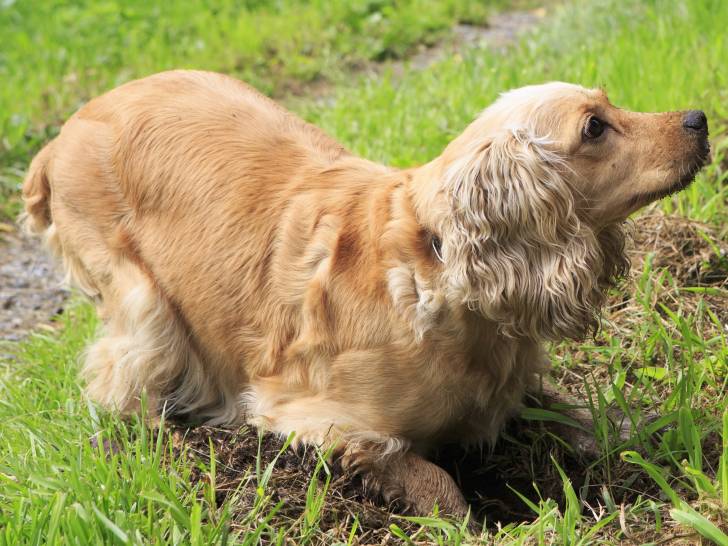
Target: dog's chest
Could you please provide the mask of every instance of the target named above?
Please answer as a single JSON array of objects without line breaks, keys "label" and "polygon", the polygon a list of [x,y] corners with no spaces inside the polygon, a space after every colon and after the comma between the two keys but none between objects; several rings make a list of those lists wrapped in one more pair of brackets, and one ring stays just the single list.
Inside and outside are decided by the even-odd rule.
[{"label": "dog's chest", "polygon": [[400,326],[400,334],[407,338],[403,344],[410,352],[410,367],[407,371],[415,382],[410,388],[419,392],[426,403],[413,405],[412,412],[425,437],[472,442],[494,440],[503,423],[517,411],[521,404],[527,386],[535,374],[543,369],[545,358],[542,350],[538,344],[526,339],[517,339],[498,334],[498,325],[485,319],[461,305],[455,305],[446,298],[444,291],[403,264],[388,271],[388,287]]},{"label": "dog's chest", "polygon": [[507,420],[515,415],[521,407],[526,389],[544,366],[545,358],[538,344],[500,337],[491,329],[473,329],[464,327],[457,336],[450,327],[443,330],[433,329],[420,343],[419,362],[412,364],[418,368],[412,379],[417,383],[412,388],[421,392],[425,403],[412,409],[413,417],[422,428],[423,436],[435,442],[449,441],[463,443],[493,442]]}]

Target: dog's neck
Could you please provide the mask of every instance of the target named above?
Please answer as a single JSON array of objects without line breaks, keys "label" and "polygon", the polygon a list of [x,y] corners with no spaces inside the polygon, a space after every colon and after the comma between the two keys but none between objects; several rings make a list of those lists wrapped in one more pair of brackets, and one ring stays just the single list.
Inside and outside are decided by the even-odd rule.
[{"label": "dog's neck", "polygon": [[438,157],[432,161],[421,166],[407,171],[406,193],[412,204],[416,220],[425,230],[438,236],[440,235],[443,222],[449,214],[446,205],[447,199],[442,199],[444,190],[442,184],[444,174],[442,158]]}]

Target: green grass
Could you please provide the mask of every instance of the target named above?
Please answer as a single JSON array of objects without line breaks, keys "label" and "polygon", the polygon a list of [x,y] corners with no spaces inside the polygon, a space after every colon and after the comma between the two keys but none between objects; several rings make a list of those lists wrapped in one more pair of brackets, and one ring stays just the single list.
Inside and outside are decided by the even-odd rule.
[{"label": "green grass", "polygon": [[[92,309],[86,305],[76,305],[62,318],[63,328],[60,335],[36,334],[16,355],[25,364],[16,371],[6,368],[1,390],[3,423],[0,435],[3,451],[0,463],[0,545],[41,544],[130,544],[182,542],[195,545],[222,544],[230,534],[229,519],[236,494],[223,506],[217,506],[215,494],[215,462],[199,468],[209,478],[192,485],[190,460],[185,448],[175,454],[172,440],[162,425],[160,433],[153,433],[140,417],[127,422],[99,413],[85,401],[76,377],[75,358],[93,332],[96,322]],[[264,468],[257,473],[251,470],[242,479],[242,485],[260,491],[247,516],[256,523],[245,543],[256,544],[256,532],[272,542],[278,532],[256,519],[264,519],[273,508],[266,490],[272,468]],[[118,444],[118,452],[111,454],[103,450],[105,441]]]},{"label": "green grass", "polygon": [[269,94],[281,95],[315,79],[335,79],[343,70],[372,61],[403,57],[419,44],[432,44],[457,21],[482,24],[494,7],[505,4],[505,0],[474,2],[466,0],[363,0],[341,1],[313,0],[227,0],[171,2],[136,0],[81,0],[70,2],[17,1],[0,3],[0,156],[0,212],[8,216],[17,210],[17,202],[6,204],[16,188],[29,155],[58,130],[58,125],[86,100],[128,80],[171,68],[194,67],[235,74]]},{"label": "green grass", "polygon": [[[701,108],[707,111],[714,135],[718,125],[728,120],[728,72],[724,68],[728,47],[728,36],[723,29],[728,17],[728,4],[720,1],[640,2],[633,6],[623,6],[621,2],[605,0],[569,4],[553,22],[507,57],[481,50],[471,51],[425,70],[385,81],[371,80],[362,88],[342,94],[333,108],[314,107],[306,115],[352,147],[357,152],[377,160],[398,165],[428,162],[481,110],[506,89],[552,80],[572,81],[588,86],[604,86],[613,104],[640,112]],[[698,219],[725,218],[727,189],[716,182],[714,174],[705,176],[677,199],[664,203],[665,208]]]},{"label": "green grass", "polygon": [[[518,491],[535,518],[484,531],[482,541],[503,544],[645,544],[684,534],[686,544],[698,543],[698,536],[724,545],[728,516],[727,319],[728,295],[725,284],[702,289],[687,286],[686,279],[654,265],[650,255],[623,292],[632,295],[624,310],[612,309],[600,334],[590,341],[553,346],[554,375],[589,398],[604,457],[584,468],[578,485],[559,456],[569,449],[554,442],[531,446],[535,483],[546,470],[560,483],[560,501],[529,491]],[[241,481],[256,498],[241,515],[235,493],[219,506],[214,499],[215,467],[204,466],[208,480],[190,481],[194,462],[170,449],[164,433],[154,436],[138,420],[127,424],[85,402],[77,375],[79,353],[96,324],[88,305],[78,305],[63,317],[59,333],[43,332],[7,350],[18,355],[0,362],[0,544],[170,543],[277,542],[317,543],[325,538],[316,530],[329,483],[324,471],[307,492],[306,516],[294,521],[280,521],[263,469]],[[614,103],[635,110],[705,109],[709,116],[716,159],[686,192],[661,202],[660,208],[712,225],[711,244],[725,245],[728,210],[727,140],[718,129],[728,118],[728,2],[704,0],[627,2],[590,0],[565,6],[536,33],[505,56],[477,48],[421,71],[407,70],[403,75],[368,79],[353,86],[337,83],[332,106],[295,101],[296,109],[363,156],[400,166],[429,160],[501,91],[526,84],[558,79],[605,87]],[[386,48],[372,45],[353,24],[348,34],[326,32],[350,8],[314,2],[289,10],[257,7],[250,1],[245,9],[259,18],[251,31],[245,22],[211,29],[211,14],[193,7],[151,11],[138,5],[128,22],[103,3],[76,10],[87,31],[75,33],[67,17],[50,18],[47,8],[32,10],[21,3],[0,10],[0,35],[14,37],[3,45],[0,123],[4,124],[5,168],[13,182],[48,128],[78,100],[129,77],[178,64],[229,71],[247,76],[270,92],[281,74],[301,81],[311,74],[284,55],[249,42],[251,33],[274,36],[284,48],[283,29],[293,29],[330,53],[316,58],[318,75],[341,69],[338,58],[377,59]],[[394,25],[412,19],[415,35],[394,32],[390,37],[397,56],[435,28],[441,29],[462,16],[465,3],[447,2],[433,11],[416,2],[392,3]],[[399,540],[448,544],[474,540],[462,525],[433,517],[408,520],[391,524],[390,533]],[[630,442],[622,443],[612,435],[607,416],[608,407],[621,407],[636,423],[648,412],[661,417],[651,426],[639,427]],[[87,441],[94,434],[123,441],[123,455],[106,456]],[[25,24],[40,28],[24,49],[33,61],[22,59],[17,50]],[[253,68],[236,67],[235,55],[249,55]],[[361,531],[349,527],[337,535],[343,543]],[[27,19],[7,19],[8,10],[27,10]],[[69,73],[77,76],[63,91],[53,92]],[[22,129],[7,129],[13,115],[20,115]],[[209,49],[194,49],[201,36]],[[35,72],[26,70],[33,63],[47,68]],[[46,46],[66,40],[64,48]],[[356,15],[360,25],[371,19]]]}]

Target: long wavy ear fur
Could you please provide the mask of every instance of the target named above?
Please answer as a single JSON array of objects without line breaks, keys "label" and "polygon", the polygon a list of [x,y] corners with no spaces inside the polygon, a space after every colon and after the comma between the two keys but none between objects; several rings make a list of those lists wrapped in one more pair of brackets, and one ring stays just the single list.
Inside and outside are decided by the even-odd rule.
[{"label": "long wavy ear fur", "polygon": [[443,228],[443,254],[451,295],[498,324],[502,333],[514,336],[527,336],[537,339],[581,338],[598,328],[599,310],[605,298],[606,289],[627,271],[629,263],[624,254],[624,238],[620,227],[615,225],[596,233],[577,216],[573,191],[565,178],[567,167],[561,158],[549,149],[547,139],[535,137],[526,127],[507,131],[469,150],[446,169],[445,184],[452,208],[452,216]]}]

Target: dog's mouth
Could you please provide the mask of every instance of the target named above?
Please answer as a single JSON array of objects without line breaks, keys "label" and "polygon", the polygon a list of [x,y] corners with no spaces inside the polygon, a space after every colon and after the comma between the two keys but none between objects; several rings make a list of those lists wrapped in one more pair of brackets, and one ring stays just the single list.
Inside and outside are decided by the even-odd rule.
[{"label": "dog's mouth", "polygon": [[700,150],[693,161],[689,162],[686,167],[679,168],[679,176],[675,182],[665,188],[651,192],[641,193],[635,196],[631,199],[630,208],[637,209],[648,204],[679,192],[690,186],[695,179],[698,173],[710,160],[710,147],[707,141],[701,145]]},{"label": "dog's mouth", "polygon": [[702,168],[710,162],[710,145],[707,140],[701,146],[700,151],[694,161],[690,162],[687,168],[673,184],[664,190],[658,193],[657,199],[661,199],[668,196],[683,190],[693,183],[695,178]]},{"label": "dog's mouth", "polygon": [[656,199],[660,199],[686,189],[695,179],[697,174],[703,167],[706,164],[708,155],[706,154],[705,156],[701,156],[698,160],[690,164],[686,170],[675,183],[664,190],[657,192]]}]

